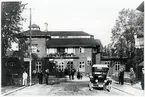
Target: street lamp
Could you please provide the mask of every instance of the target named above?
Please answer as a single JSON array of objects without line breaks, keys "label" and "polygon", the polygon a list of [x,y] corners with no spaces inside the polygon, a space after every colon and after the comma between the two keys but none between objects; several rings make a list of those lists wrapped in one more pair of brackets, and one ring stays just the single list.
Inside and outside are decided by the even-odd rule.
[{"label": "street lamp", "polygon": [[30,26],[29,27],[30,31],[29,35],[30,34],[30,48],[29,55],[30,59],[29,62],[30,60],[29,65],[29,71],[30,83],[30,87],[32,83],[31,82],[31,71],[32,63],[31,65],[32,59],[31,53],[33,52],[31,52],[32,48],[31,47],[32,47],[31,38],[31,33],[32,35],[31,30],[31,7],[30,9]]},{"label": "street lamp", "polygon": [[120,56],[120,62],[122,66],[122,61],[123,51],[123,47],[122,46],[123,42],[122,39],[123,41],[123,36],[121,36],[121,40],[119,41],[121,41],[121,45]]}]

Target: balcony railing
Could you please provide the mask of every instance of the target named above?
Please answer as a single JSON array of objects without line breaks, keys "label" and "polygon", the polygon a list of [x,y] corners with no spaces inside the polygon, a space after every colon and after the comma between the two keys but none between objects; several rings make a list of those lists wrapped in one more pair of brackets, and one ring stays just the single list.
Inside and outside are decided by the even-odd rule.
[{"label": "balcony railing", "polygon": [[77,56],[73,53],[69,53],[71,54],[67,53],[57,53],[53,54],[51,53],[46,56],[48,57],[72,57]]}]

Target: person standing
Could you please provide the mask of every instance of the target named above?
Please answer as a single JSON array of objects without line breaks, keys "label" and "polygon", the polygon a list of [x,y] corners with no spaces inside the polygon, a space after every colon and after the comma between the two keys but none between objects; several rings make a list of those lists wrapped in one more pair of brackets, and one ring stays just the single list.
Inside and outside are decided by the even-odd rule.
[{"label": "person standing", "polygon": [[73,67],[71,71],[72,80],[74,80],[74,76],[76,71]]},{"label": "person standing", "polygon": [[41,70],[38,74],[39,84],[42,84],[43,80],[43,74]]},{"label": "person standing", "polygon": [[130,68],[130,81],[132,86],[134,83],[135,77],[135,73],[133,69],[134,68]]},{"label": "person standing", "polygon": [[68,70],[69,79],[71,80],[71,67],[69,67]]},{"label": "person standing", "polygon": [[121,75],[120,77],[121,70],[119,70],[118,75],[119,80],[119,84],[121,84]]},{"label": "person standing", "polygon": [[93,81],[94,83],[93,77],[90,73],[89,76],[90,80],[88,86],[89,86],[89,90],[92,91],[93,89]]},{"label": "person standing", "polygon": [[49,73],[49,69],[46,69],[45,72],[45,82],[48,86],[48,84]]},{"label": "person standing", "polygon": [[142,72],[141,79],[141,86],[144,91],[144,68],[142,68]]},{"label": "person standing", "polygon": [[27,81],[28,75],[26,72],[27,71],[24,71],[22,76],[23,78],[23,85],[27,85]]},{"label": "person standing", "polygon": [[120,82],[122,86],[124,83],[124,69],[122,68],[120,72]]},{"label": "person standing", "polygon": [[77,78],[80,79],[80,74],[79,69],[77,73]]}]

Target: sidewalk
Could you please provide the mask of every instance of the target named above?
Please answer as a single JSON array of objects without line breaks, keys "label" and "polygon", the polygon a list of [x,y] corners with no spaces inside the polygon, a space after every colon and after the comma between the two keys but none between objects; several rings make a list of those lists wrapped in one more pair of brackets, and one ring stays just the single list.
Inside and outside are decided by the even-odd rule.
[{"label": "sidewalk", "polygon": [[137,83],[131,86],[130,83],[126,83],[125,81],[124,85],[122,85],[118,84],[118,82],[114,80],[112,80],[112,88],[114,88],[127,93],[134,96],[144,96],[144,90],[141,89],[141,87],[140,83]]},{"label": "sidewalk", "polygon": [[[1,87],[1,95],[6,95],[13,92],[23,89],[27,87],[30,87],[28,86],[3,86],[5,87]],[[50,77],[49,80],[50,84],[49,85],[55,84],[60,82],[64,82],[68,80],[67,78],[62,78]],[[38,79],[33,79],[32,81],[32,85],[34,85],[38,84]],[[42,80],[45,82],[45,79]],[[29,82],[28,81],[28,83],[29,83]]]},{"label": "sidewalk", "polygon": [[[117,81],[116,81],[111,78],[110,78],[112,81],[112,88],[114,88],[118,90],[126,93],[134,96],[144,96],[144,90],[141,89],[141,85],[140,84],[142,83],[133,84],[135,85],[131,86],[130,83],[126,83],[125,81],[124,85],[119,85]],[[72,81],[89,81],[90,80],[89,77],[85,76],[81,79],[83,80],[78,80],[75,76],[75,79],[73,80],[69,80]]]}]

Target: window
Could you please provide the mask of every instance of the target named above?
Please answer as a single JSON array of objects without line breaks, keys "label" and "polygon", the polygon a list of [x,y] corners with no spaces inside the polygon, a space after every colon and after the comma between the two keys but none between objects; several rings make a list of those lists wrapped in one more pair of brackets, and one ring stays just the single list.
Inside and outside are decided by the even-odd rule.
[{"label": "window", "polygon": [[58,53],[64,53],[65,52],[65,48],[57,48]]},{"label": "window", "polygon": [[116,64],[115,69],[117,72],[117,67],[118,67]]},{"label": "window", "polygon": [[64,38],[68,38],[68,36],[59,36],[59,38],[66,39]]},{"label": "window", "polygon": [[35,65],[36,63],[35,67],[36,65],[36,70],[39,72],[42,68],[42,63],[40,62],[36,62]]},{"label": "window", "polygon": [[51,38],[59,38],[59,36],[51,36]]},{"label": "window", "polygon": [[118,65],[118,71],[120,69],[120,65]]},{"label": "window", "polygon": [[86,61],[88,62],[88,65],[91,65],[92,61],[91,63],[91,60]]},{"label": "window", "polygon": [[79,49],[80,53],[84,53],[84,48],[80,47]]},{"label": "window", "polygon": [[74,53],[73,48],[68,48],[68,53]]},{"label": "window", "polygon": [[81,61],[79,65],[79,71],[81,72],[85,72],[85,62]]},{"label": "window", "polygon": [[75,48],[65,48],[65,53],[70,53],[68,54],[75,53]]},{"label": "window", "polygon": [[70,63],[73,64],[73,62]]},{"label": "window", "polygon": [[115,65],[115,70],[118,71],[119,71],[120,67],[120,65],[118,64]]},{"label": "window", "polygon": [[47,49],[47,54],[54,54],[58,51],[54,48],[51,48]]}]

